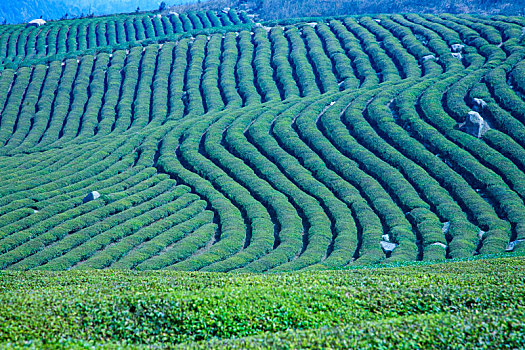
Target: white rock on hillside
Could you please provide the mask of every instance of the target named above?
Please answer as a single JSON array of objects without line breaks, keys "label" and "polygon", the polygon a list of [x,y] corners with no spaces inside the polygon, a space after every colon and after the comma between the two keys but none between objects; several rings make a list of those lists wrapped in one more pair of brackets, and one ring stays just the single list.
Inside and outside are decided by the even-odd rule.
[{"label": "white rock on hillside", "polygon": [[443,243],[441,242],[436,242],[434,243],[433,243],[430,245],[439,246],[443,248],[446,249],[447,246]]},{"label": "white rock on hillside", "polygon": [[86,203],[99,198],[100,196],[99,192],[95,191],[93,191],[84,197],[83,202],[84,203]]},{"label": "white rock on hillside", "polygon": [[443,234],[447,234],[450,228],[450,221],[449,223],[448,221],[444,223],[442,228],[442,232]]},{"label": "white rock on hillside", "polygon": [[473,101],[474,105],[482,109],[484,109],[487,105],[487,101],[486,103],[483,99],[477,98],[473,98]]},{"label": "white rock on hillside", "polygon": [[380,243],[383,250],[388,253],[388,252],[392,252],[397,246],[397,244],[389,242],[381,241]]},{"label": "white rock on hillside", "polygon": [[457,59],[461,61],[463,58],[462,54],[460,53],[453,53],[455,52],[451,53],[452,56]]},{"label": "white rock on hillside", "polygon": [[464,48],[465,46],[462,44],[455,44],[451,45],[451,51],[456,53],[461,52]]},{"label": "white rock on hillside", "polygon": [[508,252],[509,252],[513,251],[518,244],[522,244],[522,242],[525,242],[524,238],[519,240],[516,240],[509,243],[506,248],[505,250]]}]

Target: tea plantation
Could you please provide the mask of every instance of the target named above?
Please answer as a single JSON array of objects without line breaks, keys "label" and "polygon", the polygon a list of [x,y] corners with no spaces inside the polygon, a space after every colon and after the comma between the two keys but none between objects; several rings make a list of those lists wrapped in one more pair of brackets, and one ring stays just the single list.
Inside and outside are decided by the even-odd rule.
[{"label": "tea plantation", "polygon": [[525,261],[522,257],[404,267],[273,274],[231,274],[165,271],[136,272],[111,270],[58,272],[41,271],[19,272],[2,272],[0,283],[0,334],[3,347],[64,348],[163,348],[167,347],[198,348],[287,348],[460,349],[500,348],[519,349],[525,346],[525,327],[523,301],[525,297]]},{"label": "tea plantation", "polygon": [[[41,338],[28,346],[89,346],[91,341],[117,347],[149,343],[212,341],[191,346],[257,347],[262,344],[280,347],[388,347],[405,338],[407,347],[425,348],[434,341],[454,349],[508,343],[510,348],[523,347],[523,258],[480,261],[425,267],[425,262],[525,254],[525,17],[414,14],[292,19],[259,23],[244,12],[231,10],[169,14],[132,14],[51,22],[39,27],[0,25],[0,271],[0,308],[0,341],[10,346]],[[371,265],[417,262],[409,267],[374,270]],[[214,272],[274,273],[287,271],[293,274],[218,274]],[[318,272],[331,269],[352,269],[366,267],[352,272]],[[442,324],[462,324],[442,331]],[[415,334],[414,323],[426,328]],[[142,272],[161,269],[181,271]]]}]

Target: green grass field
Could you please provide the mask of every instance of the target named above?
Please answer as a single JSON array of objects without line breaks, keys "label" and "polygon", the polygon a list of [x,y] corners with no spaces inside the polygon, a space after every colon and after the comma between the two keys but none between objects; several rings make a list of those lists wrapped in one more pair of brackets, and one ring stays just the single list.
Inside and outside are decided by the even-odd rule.
[{"label": "green grass field", "polygon": [[[259,23],[244,12],[232,10],[165,14],[145,13],[51,22],[41,27],[0,25],[0,271],[0,341],[7,347],[17,345],[61,347],[98,345],[182,344],[198,347],[301,347],[442,348],[523,347],[523,257],[525,242],[525,17],[414,14],[292,19]],[[496,256],[504,259],[451,262]],[[88,201],[90,192],[97,191],[101,196]],[[377,264],[400,267],[374,269]]]}]

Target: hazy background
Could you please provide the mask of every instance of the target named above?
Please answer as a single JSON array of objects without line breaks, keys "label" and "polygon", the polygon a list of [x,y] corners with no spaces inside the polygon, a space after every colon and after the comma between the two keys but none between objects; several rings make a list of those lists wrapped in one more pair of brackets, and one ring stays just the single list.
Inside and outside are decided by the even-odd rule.
[{"label": "hazy background", "polygon": [[[221,9],[225,7],[230,7],[256,14],[259,19],[282,19],[296,17],[325,16],[382,13],[471,13],[487,15],[501,14],[508,15],[525,15],[525,0],[207,0],[164,0],[168,7],[176,5],[176,11],[207,9]],[[41,17],[46,20],[63,18],[67,12],[69,18],[93,14],[97,16],[106,14],[134,12],[139,7],[141,11],[153,10],[158,9],[162,0],[0,0],[0,22],[15,23],[27,22],[32,19]]]},{"label": "hazy background", "polygon": [[[525,0],[209,0],[184,7],[193,9],[204,8],[212,9],[216,8],[231,7],[247,10],[258,15],[263,19],[281,19],[297,17],[371,14],[376,13],[456,13],[466,13],[488,15],[502,14],[507,15],[525,15]],[[178,9],[182,11],[183,7]]]},{"label": "hazy background", "polygon": [[[142,11],[158,9],[162,0],[0,0],[0,23],[5,21],[8,23],[20,23],[29,21],[33,19],[41,17],[46,20],[55,19],[60,19],[67,13],[69,18],[76,17],[82,15],[86,16],[93,13],[95,16],[114,13],[133,12],[139,7]],[[183,4],[199,0],[164,0],[167,5],[174,5]]]}]

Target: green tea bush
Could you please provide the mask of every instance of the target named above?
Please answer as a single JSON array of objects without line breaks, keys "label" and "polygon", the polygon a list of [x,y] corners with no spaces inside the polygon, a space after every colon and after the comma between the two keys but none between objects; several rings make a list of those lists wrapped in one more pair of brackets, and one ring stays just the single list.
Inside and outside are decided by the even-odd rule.
[{"label": "green tea bush", "polygon": [[[386,262],[429,261],[522,250],[520,240],[525,238],[525,175],[521,65],[525,54],[522,43],[522,20],[517,17],[479,17],[463,15],[389,15],[293,19],[255,24],[246,13],[231,11],[196,11],[178,14],[142,13],[51,22],[42,27],[0,26],[0,149],[0,269],[74,269],[107,268],[261,272],[326,269]],[[469,135],[462,123],[472,109],[491,127],[481,135]],[[97,190],[102,197],[84,204],[84,196]]]},{"label": "green tea bush", "polygon": [[0,313],[3,345],[7,347],[21,346],[46,340],[46,344],[83,344],[131,347],[162,345],[189,347],[265,348],[279,346],[301,347],[312,346],[339,348],[353,347],[416,348],[420,346],[458,348],[522,347],[524,326],[520,308],[523,295],[523,257],[388,268],[261,275],[251,274],[230,275],[207,273],[189,273],[168,271],[132,272],[115,271],[23,272],[2,272],[3,306]]}]

